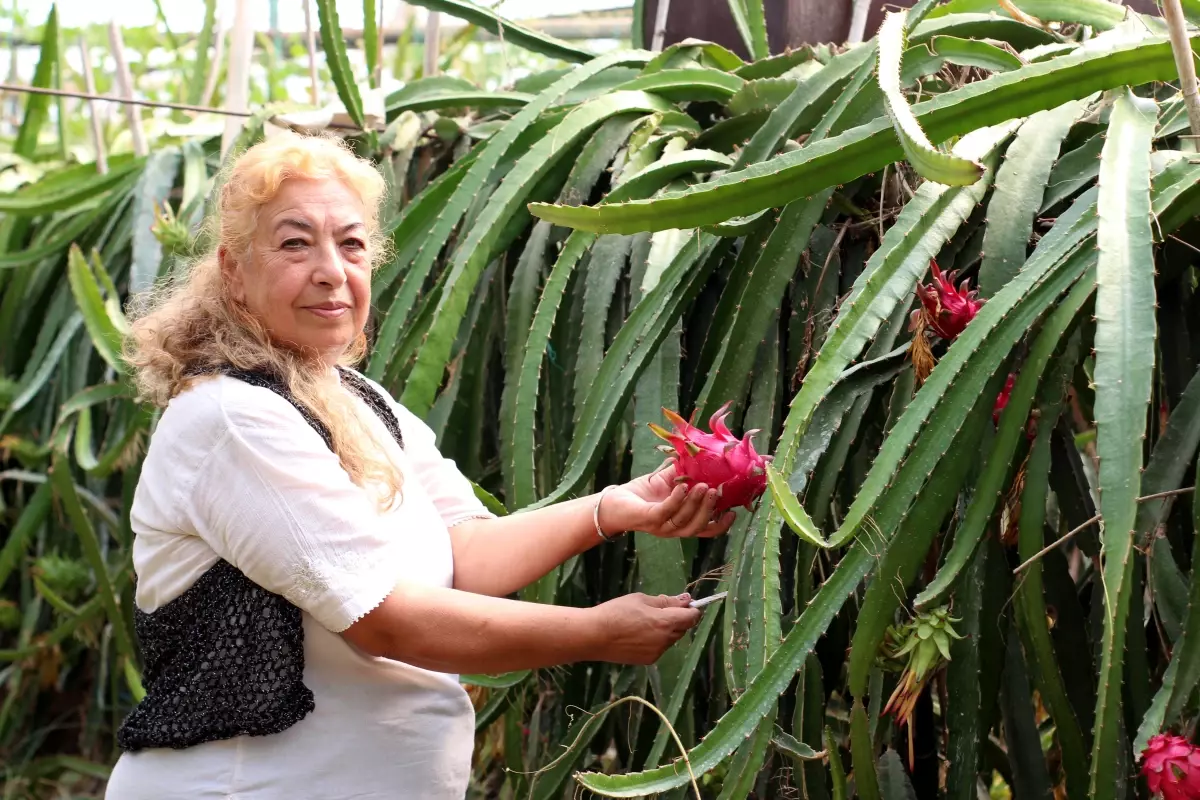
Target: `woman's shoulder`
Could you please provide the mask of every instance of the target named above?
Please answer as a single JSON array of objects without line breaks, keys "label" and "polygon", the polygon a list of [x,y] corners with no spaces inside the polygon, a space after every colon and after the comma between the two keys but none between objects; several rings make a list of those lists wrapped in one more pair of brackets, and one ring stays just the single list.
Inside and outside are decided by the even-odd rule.
[{"label": "woman's shoulder", "polygon": [[251,384],[226,375],[217,375],[198,379],[170,400],[163,412],[152,438],[152,442],[164,436],[171,438],[182,435],[192,439],[215,441],[229,431],[244,427],[292,427],[298,425],[307,426],[297,410],[285,399],[269,389]]},{"label": "woman's shoulder", "polygon": [[434,433],[422,419],[407,408],[377,381],[356,370],[350,370],[384,399],[395,415],[402,431],[407,439],[415,435],[423,439],[431,440],[436,437]]}]

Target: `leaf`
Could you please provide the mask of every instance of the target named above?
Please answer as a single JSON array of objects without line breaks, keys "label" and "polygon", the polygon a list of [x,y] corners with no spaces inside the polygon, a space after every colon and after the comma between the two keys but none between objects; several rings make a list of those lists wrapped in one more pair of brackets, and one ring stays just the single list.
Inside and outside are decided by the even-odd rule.
[{"label": "leaf", "polygon": [[4,585],[23,558],[26,550],[33,537],[39,530],[49,514],[51,507],[52,492],[50,482],[45,482],[38,486],[25,502],[15,523],[8,531],[3,545],[0,549],[0,585]]},{"label": "leaf", "polygon": [[[1125,9],[1119,4],[1104,0],[1013,0],[1013,5],[1023,12],[1045,22],[1072,22],[1090,26],[1098,30],[1108,30],[1121,23],[1125,17]],[[929,13],[928,18],[932,19],[950,14],[971,13],[989,13],[1008,14],[1005,10],[997,6],[995,0],[950,0],[939,5]]]},{"label": "leaf", "polygon": [[740,150],[732,172],[763,161],[776,154],[786,141],[803,127],[806,120],[810,126],[822,116],[829,113],[828,108],[837,98],[845,85],[868,62],[875,51],[873,44],[854,48],[831,59],[827,65],[806,79],[797,83],[787,98],[774,109],[764,124],[756,131],[748,144]]},{"label": "leaf", "polygon": [[772,465],[768,464],[766,468],[769,488],[773,502],[785,522],[792,531],[805,540],[823,549],[827,549],[832,545],[822,537],[818,528],[791,490],[787,482]]},{"label": "leaf", "polygon": [[134,189],[132,248],[132,260],[129,276],[129,292],[140,293],[152,287],[160,272],[162,260],[162,246],[151,230],[155,223],[156,213],[175,185],[181,158],[181,151],[174,146],[157,150],[148,157],[145,168]]},{"label": "leaf", "polygon": [[[977,551],[955,598],[954,615],[961,620],[955,625],[961,637],[951,643],[951,658],[946,671],[945,681],[949,702],[945,714],[947,735],[946,756],[949,762],[946,781],[947,800],[976,800],[975,786],[980,754],[981,738],[984,734],[984,701],[980,679],[985,661],[981,645],[981,634],[985,626],[994,625],[996,621],[984,617],[984,589],[987,559],[993,557],[986,547]],[[985,702],[992,703],[994,698],[989,696]]]},{"label": "leaf", "polygon": [[209,51],[213,42],[213,35],[216,28],[216,10],[217,0],[204,0],[205,14],[196,42],[196,51],[191,73],[187,83],[188,90],[187,103],[193,105],[202,105],[206,103],[208,98],[202,97],[210,69],[210,55]]},{"label": "leaf", "polygon": [[1004,161],[997,172],[994,191],[988,203],[988,213],[983,243],[983,259],[980,267],[978,284],[981,296],[991,297],[1019,270],[1026,260],[1035,215],[1045,193],[1050,172],[1057,158],[1062,141],[1086,105],[1085,101],[1073,101],[1057,108],[1034,114],[1024,122],[1006,151]]},{"label": "leaf", "polygon": [[[25,112],[12,147],[13,154],[32,160],[35,155],[41,130],[49,116],[50,95],[30,93],[26,97]],[[59,56],[59,29],[56,3],[52,3],[43,30],[43,36],[39,51],[39,59],[31,83],[31,87],[46,89],[51,87]]]},{"label": "leaf", "polygon": [[715,265],[710,257],[718,245],[717,237],[700,234],[690,236],[656,286],[635,308],[621,328],[605,356],[595,383],[584,404],[580,417],[584,424],[573,437],[565,471],[555,489],[528,509],[532,510],[558,502],[576,490],[587,478],[601,454],[600,446],[608,441],[617,422],[617,415],[624,407],[633,391],[633,385],[682,309],[692,301],[711,273]]},{"label": "leaf", "polygon": [[810,746],[799,741],[791,735],[780,729],[775,729],[771,742],[775,747],[793,759],[803,761],[817,760],[822,758],[824,754],[814,751]]},{"label": "leaf", "polygon": [[[1056,654],[1049,627],[1040,562],[1034,562],[1018,579],[1014,594],[1017,628],[1025,645],[1025,656],[1041,699],[1054,722],[1069,794],[1085,797],[1088,769],[1088,744],[1068,697],[1059,661],[1065,654]],[[1051,460],[1050,448],[1051,436],[1065,400],[1071,377],[1080,357],[1078,336],[1067,343],[1041,383],[1038,394],[1038,429],[1027,463],[1021,499],[1018,533],[1019,559],[1023,562],[1033,557],[1043,547],[1049,472]]]},{"label": "leaf", "polygon": [[618,86],[614,91],[646,91],[677,102],[701,101],[726,102],[746,84],[743,79],[722,70],[699,67],[686,67],[675,69],[666,69],[642,75]]},{"label": "leaf", "polygon": [[878,67],[879,83],[884,95],[886,108],[909,162],[921,177],[948,185],[966,186],[975,183],[984,172],[982,165],[968,159],[948,154],[935,148],[924,133],[901,91],[900,72],[901,56],[905,47],[905,29],[906,11],[887,13],[878,35]]},{"label": "leaf", "polygon": [[[597,56],[593,53],[551,36],[533,30],[500,16],[489,9],[465,0],[412,0],[412,4],[462,19],[498,36],[502,42],[511,43],[530,51],[569,62],[587,62]],[[634,47],[641,46],[635,41]]]},{"label": "leaf", "polygon": [[860,699],[856,698],[853,704],[850,719],[850,734],[855,783],[860,800],[881,800],[880,786],[876,772],[876,751],[869,728],[867,715]]},{"label": "leaf", "polygon": [[100,286],[90,265],[77,246],[71,245],[68,257],[68,279],[70,287],[94,346],[103,359],[118,373],[125,372],[125,363],[121,355],[123,335],[113,322],[105,305]]},{"label": "leaf", "polygon": [[1094,384],[1096,388],[1095,410],[1101,512],[1103,516],[1103,581],[1108,602],[1104,610],[1104,629],[1097,697],[1095,737],[1092,754],[1089,795],[1097,800],[1114,797],[1126,614],[1129,609],[1133,538],[1142,468],[1142,444],[1155,356],[1155,309],[1150,194],[1150,146],[1156,120],[1154,103],[1122,91],[1115,102],[1101,159],[1098,208],[1099,215]]},{"label": "leaf", "polygon": [[770,56],[768,44],[767,29],[765,20],[763,0],[728,0],[729,7],[736,26],[744,44],[752,59],[756,61]]},{"label": "leaf", "polygon": [[[377,344],[366,371],[367,376],[377,380],[382,378],[393,360],[396,342],[405,325],[417,295],[441,252],[471,203],[475,201],[497,166],[523,134],[538,131],[537,121],[549,107],[563,95],[596,74],[615,66],[627,63],[644,63],[651,55],[644,52],[619,52],[595,59],[587,65],[573,69],[543,91],[508,121],[504,127],[473,152],[474,160],[444,203],[422,206],[426,213],[433,212],[436,216],[433,225],[426,225],[423,213],[409,230],[423,232],[415,240],[420,242],[401,288],[381,324]],[[447,280],[450,274],[442,273]]]},{"label": "leaf", "polygon": [[132,642],[123,616],[120,611],[118,598],[115,590],[95,532],[82,507],[69,468],[69,464],[64,454],[56,453],[50,471],[50,481],[72,527],[79,540],[82,551],[90,566],[97,585],[96,593],[108,617],[116,650],[119,654],[128,659],[135,658]]},{"label": "leaf", "polygon": [[115,163],[110,162],[110,172],[102,175],[94,172],[94,165],[87,165],[88,169],[82,176],[73,170],[64,170],[60,180],[55,181],[45,180],[10,194],[0,194],[0,213],[22,216],[38,216],[65,209],[90,199],[99,193],[122,183],[128,175],[142,166],[144,158]]},{"label": "leaf", "polygon": [[1020,368],[1007,405],[1001,415],[998,430],[982,471],[975,484],[969,505],[948,553],[934,578],[917,597],[914,604],[919,611],[926,611],[946,602],[963,571],[971,560],[974,550],[983,539],[1004,490],[1015,471],[1015,456],[1020,440],[1024,437],[1039,382],[1060,342],[1092,295],[1095,285],[1091,266],[1095,261],[1085,256],[1079,260],[1088,262],[1089,270],[1050,313]]},{"label": "leaf", "polygon": [[1050,800],[1053,796],[1045,758],[1043,753],[1032,700],[1032,693],[1017,637],[1010,635],[1007,639],[1002,679],[1001,701],[1008,759],[1012,769],[1014,780],[1012,788],[1014,797]]},{"label": "leaf", "polygon": [[379,46],[378,13],[376,9],[377,0],[363,0],[363,15],[364,23],[362,39],[367,71],[369,86],[373,89],[377,88],[376,81],[376,69],[380,59]]},{"label": "leaf", "polygon": [[[1141,752],[1150,738],[1177,719],[1200,679],[1200,600],[1200,580],[1194,563],[1189,584],[1187,610],[1180,639],[1175,643],[1167,674],[1137,734],[1134,752]],[[1172,414],[1167,429],[1156,444],[1143,478],[1143,491],[1154,493],[1175,488],[1195,452],[1200,434],[1200,371],[1192,379]],[[1152,532],[1162,518],[1166,508],[1165,500],[1151,500],[1139,505],[1136,531]],[[1165,539],[1155,539],[1151,566],[1170,556],[1169,542]],[[1193,492],[1193,507],[1198,515],[1193,533],[1200,536],[1200,492]],[[1164,587],[1158,586],[1155,592],[1156,602],[1160,602]]]},{"label": "leaf", "polygon": [[917,796],[906,771],[900,756],[895,750],[889,748],[880,757],[878,766],[879,786],[880,797],[884,800],[917,800]]},{"label": "leaf", "polygon": [[904,603],[909,586],[913,581],[946,517],[953,508],[959,492],[966,480],[973,460],[977,458],[981,439],[992,410],[991,389],[998,389],[1004,381],[998,376],[992,378],[988,391],[980,395],[945,457],[941,460],[911,507],[904,515],[896,533],[883,556],[877,573],[867,588],[859,610],[848,660],[849,687],[852,695],[858,699],[864,698],[869,672],[874,666],[888,627],[893,624],[896,610]]},{"label": "leaf", "polygon": [[[513,407],[515,416],[511,427],[504,426],[516,437],[510,451],[514,457],[522,459],[525,464],[512,466],[514,481],[533,481],[534,432],[540,375],[552,329],[571,275],[584,254],[597,238],[594,234],[576,231],[569,236],[544,283],[529,333],[526,338]],[[643,314],[651,315],[649,306],[629,317],[604,359],[586,398],[576,397],[576,419],[583,422],[576,430],[571,446],[572,455],[587,436],[590,448],[597,448],[606,438],[589,432],[598,420],[583,414],[593,395],[615,389],[632,391],[632,386],[613,386],[603,383],[614,379],[613,371],[619,359],[622,363],[640,343],[633,332]],[[676,156],[667,156],[633,176],[611,192],[606,200],[619,201],[623,198],[651,194],[677,177],[712,162],[709,157],[698,152],[687,158],[688,150]],[[657,287],[639,304],[668,302],[663,289]],[[585,473],[580,469],[572,473],[568,463],[568,474],[575,480],[583,480]],[[593,260],[599,256],[597,249],[592,247]],[[531,485],[521,491],[534,492]],[[585,462],[594,456],[590,450]],[[610,412],[615,414],[617,409],[613,405]],[[706,246],[715,246],[715,240]]]},{"label": "leaf", "polygon": [[405,111],[418,111],[466,108],[491,108],[520,107],[532,101],[535,95],[524,92],[510,91],[485,91],[466,80],[448,75],[436,75],[413,80],[400,89],[388,95],[384,101],[389,122],[398,117]]},{"label": "leaf", "polygon": [[958,13],[928,19],[909,29],[909,39],[915,43],[926,41],[938,35],[950,35],[961,38],[999,41],[1007,43],[1019,52],[1038,46],[1057,43],[1059,39],[1052,33],[1041,28],[991,13]]},{"label": "leaf", "polygon": [[345,43],[339,19],[335,0],[315,0],[318,14],[321,45],[332,78],[340,100],[354,125],[365,131],[366,125],[361,96],[346,53]]},{"label": "leaf", "polygon": [[[569,208],[547,204],[531,204],[530,209],[535,216],[561,225],[607,233],[623,233],[703,226],[785,204],[833,185],[844,184],[897,160],[903,152],[889,120],[881,119],[745,169],[732,172],[691,189],[666,193],[654,200]],[[1158,36],[1085,51],[991,76],[912,107],[913,113],[931,141],[943,141],[987,126],[1062,105],[1116,85],[1133,85],[1174,79],[1174,66],[1169,41]]]}]

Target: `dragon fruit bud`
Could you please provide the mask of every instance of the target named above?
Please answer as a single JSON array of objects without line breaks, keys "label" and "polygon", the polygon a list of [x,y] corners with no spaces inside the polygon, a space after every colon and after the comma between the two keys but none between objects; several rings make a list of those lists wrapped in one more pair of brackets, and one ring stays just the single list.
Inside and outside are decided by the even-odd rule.
[{"label": "dragon fruit bud", "polygon": [[701,482],[718,491],[715,510],[717,514],[738,506],[752,508],[752,503],[764,493],[767,484],[766,465],[770,458],[756,453],[752,440],[757,430],[747,431],[741,440],[731,433],[725,423],[729,406],[728,402],[714,413],[709,422],[711,433],[707,433],[673,411],[663,408],[664,416],[674,425],[674,431],[669,431],[653,423],[648,424],[652,431],[671,445],[663,450],[671,454],[676,468],[677,480],[690,486]]},{"label": "dragon fruit bud", "polygon": [[932,285],[917,285],[917,294],[922,305],[930,328],[940,337],[948,342],[954,340],[974,317],[985,302],[977,298],[977,290],[968,291],[968,281],[964,280],[956,289],[953,282],[956,275],[955,270],[944,273],[940,270],[935,261],[930,260],[933,281]]},{"label": "dragon fruit bud", "polygon": [[992,417],[994,425],[998,426],[1000,416],[1009,401],[1015,383],[1016,377],[1014,374],[1010,373],[1007,377],[1005,384],[1002,390],[998,395],[994,404]]},{"label": "dragon fruit bud", "polygon": [[1159,795],[1166,800],[1200,800],[1200,748],[1196,748],[1184,737],[1166,734],[1152,736],[1142,754],[1142,773],[1152,794]]}]

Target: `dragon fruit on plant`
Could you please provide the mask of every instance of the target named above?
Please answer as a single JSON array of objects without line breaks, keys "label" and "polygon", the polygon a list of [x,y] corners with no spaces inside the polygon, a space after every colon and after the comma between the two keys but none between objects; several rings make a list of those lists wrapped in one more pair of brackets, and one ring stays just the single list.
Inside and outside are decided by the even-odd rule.
[{"label": "dragon fruit on plant", "polygon": [[1152,736],[1142,754],[1142,773],[1152,794],[1159,795],[1165,800],[1200,800],[1200,750],[1184,737],[1166,734]]},{"label": "dragon fruit on plant", "polygon": [[[986,301],[977,299],[978,290],[968,290],[968,280],[963,280],[957,288],[953,284],[957,271],[942,272],[935,261],[931,259],[930,263],[933,280],[932,285],[917,285],[917,295],[921,302],[926,322],[936,335],[947,341],[953,341],[976,315]],[[913,311],[915,316],[922,311]]]},{"label": "dragon fruit on plant", "polygon": [[911,312],[909,330],[913,333],[909,353],[918,385],[924,382],[937,362],[925,333],[927,328],[947,342],[952,342],[965,328],[979,311],[985,301],[977,298],[977,290],[968,290],[968,281],[964,280],[958,287],[954,286],[955,270],[943,273],[932,258],[930,264],[933,281],[930,285],[918,284],[915,291],[922,307]]},{"label": "dragon fruit on plant", "polygon": [[998,394],[994,404],[992,416],[994,426],[998,426],[1000,415],[1006,407],[1015,384],[1016,376],[1009,372],[1004,386],[1000,393]]},{"label": "dragon fruit on plant", "polygon": [[709,420],[710,433],[706,433],[675,412],[664,408],[664,415],[674,425],[675,431],[669,431],[653,423],[648,424],[651,430],[671,445],[658,448],[673,456],[678,480],[691,486],[701,482],[717,490],[716,515],[740,505],[752,510],[752,503],[764,493],[767,483],[765,467],[772,457],[758,454],[751,439],[757,430],[748,431],[740,440],[731,433],[725,423],[730,403],[725,403]]}]

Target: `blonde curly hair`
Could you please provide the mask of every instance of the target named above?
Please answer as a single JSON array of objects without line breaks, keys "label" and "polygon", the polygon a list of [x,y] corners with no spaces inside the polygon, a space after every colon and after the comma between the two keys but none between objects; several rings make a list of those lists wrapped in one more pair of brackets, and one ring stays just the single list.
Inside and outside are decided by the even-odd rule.
[{"label": "blonde curly hair", "polygon": [[[387,186],[372,164],[354,155],[340,139],[322,135],[304,135],[285,132],[253,146],[230,164],[221,177],[216,209],[205,222],[209,245],[203,254],[147,292],[130,299],[131,335],[125,340],[124,357],[132,367],[139,398],[160,407],[199,380],[226,367],[278,375],[298,401],[329,429],[334,453],[355,484],[375,494],[381,508],[391,507],[401,491],[401,475],[356,409],[355,401],[341,388],[332,370],[314,354],[290,349],[270,339],[261,321],[231,295],[218,260],[219,248],[248,260],[260,211],[289,179],[337,179],[362,200],[371,267],[376,268],[385,256],[385,239],[380,230],[378,208]],[[361,331],[338,362],[346,367],[356,364],[366,354],[366,337]]]}]

